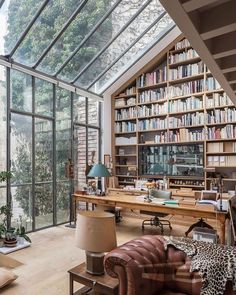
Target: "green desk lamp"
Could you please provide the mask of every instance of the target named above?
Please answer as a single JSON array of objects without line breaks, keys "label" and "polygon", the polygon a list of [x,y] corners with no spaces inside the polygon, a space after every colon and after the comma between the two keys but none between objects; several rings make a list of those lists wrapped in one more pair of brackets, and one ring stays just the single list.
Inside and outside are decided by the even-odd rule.
[{"label": "green desk lamp", "polygon": [[99,178],[104,177],[110,177],[111,175],[110,173],[104,164],[100,163],[96,164],[95,164],[90,171],[87,176],[90,177],[98,177],[98,188],[101,192],[102,187],[101,183],[101,179]]}]

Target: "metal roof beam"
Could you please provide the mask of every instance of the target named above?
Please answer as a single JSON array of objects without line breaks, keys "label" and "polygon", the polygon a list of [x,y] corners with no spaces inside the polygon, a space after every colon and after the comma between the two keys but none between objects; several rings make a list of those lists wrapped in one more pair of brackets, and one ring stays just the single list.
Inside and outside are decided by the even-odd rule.
[{"label": "metal roof beam", "polygon": [[159,15],[157,19],[150,25],[146,28],[142,34],[138,37],[127,47],[125,51],[116,58],[107,68],[102,71],[96,79],[91,82],[87,88],[88,89],[94,85],[111,67],[121,59],[123,55],[127,53],[141,38],[156,24],[163,18],[166,13],[165,11],[160,15]]},{"label": "metal roof beam", "polygon": [[37,19],[45,8],[50,0],[45,0],[34,16],[30,22],[27,26],[23,33],[21,35],[13,48],[10,53],[9,55],[11,58],[19,46],[21,44],[28,33]]},{"label": "metal roof beam", "polygon": [[48,82],[57,85],[57,86],[70,91],[89,98],[93,99],[97,101],[103,101],[103,97],[101,96],[69,83],[52,76],[41,72],[32,68],[13,61],[8,60],[2,56],[0,56],[0,65],[2,65],[22,72],[26,74],[30,75]]},{"label": "metal roof beam", "polygon": [[112,12],[118,5],[122,0],[118,0],[104,15],[94,27],[86,36],[80,43],[73,52],[64,62],[57,71],[54,75],[54,76],[58,76],[58,75],[63,69],[71,60],[76,54],[79,50],[92,35],[105,20]]},{"label": "metal roof beam", "polygon": [[122,33],[136,18],[152,1],[153,0],[148,0],[133,16],[117,33],[100,51],[95,55],[92,59],[78,74],[74,79],[72,82],[73,83],[75,83],[78,79],[90,66],[94,61],[102,55],[102,54]]},{"label": "metal roof beam", "polygon": [[88,1],[89,0],[85,0],[80,3],[80,4],[68,20],[64,25],[63,27],[54,38],[36,62],[33,67],[34,68],[36,68],[41,62],[53,46],[62,35],[67,28],[68,28],[71,23],[76,17],[78,14],[82,9]]}]

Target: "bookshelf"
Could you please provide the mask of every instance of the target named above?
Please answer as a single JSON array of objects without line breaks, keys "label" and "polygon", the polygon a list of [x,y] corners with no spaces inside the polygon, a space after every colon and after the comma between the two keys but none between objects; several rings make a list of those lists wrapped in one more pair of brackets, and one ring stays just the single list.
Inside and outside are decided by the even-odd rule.
[{"label": "bookshelf", "polygon": [[[236,109],[231,101],[186,39],[178,42],[160,58],[145,67],[146,70],[131,81],[128,87],[123,90],[112,95],[112,108],[114,132],[112,132],[113,148],[114,173],[118,178],[120,185],[134,185],[135,180],[139,179],[152,178],[160,179],[166,176],[168,181],[169,188],[183,187],[197,189],[210,189],[212,179],[217,176],[210,173],[204,172],[204,168],[216,167],[216,172],[225,177],[223,181],[228,184],[224,188],[235,190],[236,164]],[[156,170],[151,167],[157,167],[157,164],[162,167]]]}]

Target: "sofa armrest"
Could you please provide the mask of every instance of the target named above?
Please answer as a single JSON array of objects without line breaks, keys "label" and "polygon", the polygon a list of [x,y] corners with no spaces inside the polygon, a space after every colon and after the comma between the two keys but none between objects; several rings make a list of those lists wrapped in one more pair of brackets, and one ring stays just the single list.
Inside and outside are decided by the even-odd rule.
[{"label": "sofa armrest", "polygon": [[[104,264],[107,272],[110,276],[119,278],[119,295],[153,294],[162,289],[164,285],[164,271],[160,270],[166,266],[166,252],[164,249],[164,239],[160,236],[145,236],[131,241],[125,244],[120,246],[109,253],[105,257]],[[153,273],[156,276],[153,278]]]}]

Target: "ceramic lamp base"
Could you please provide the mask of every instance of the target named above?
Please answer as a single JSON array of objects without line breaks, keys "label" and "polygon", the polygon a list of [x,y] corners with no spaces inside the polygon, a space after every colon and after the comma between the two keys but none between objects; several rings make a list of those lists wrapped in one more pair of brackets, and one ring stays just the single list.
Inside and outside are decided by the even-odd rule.
[{"label": "ceramic lamp base", "polygon": [[86,251],[86,270],[89,274],[96,275],[103,275],[104,273],[104,268],[103,263],[104,257],[104,253],[98,253]]}]

